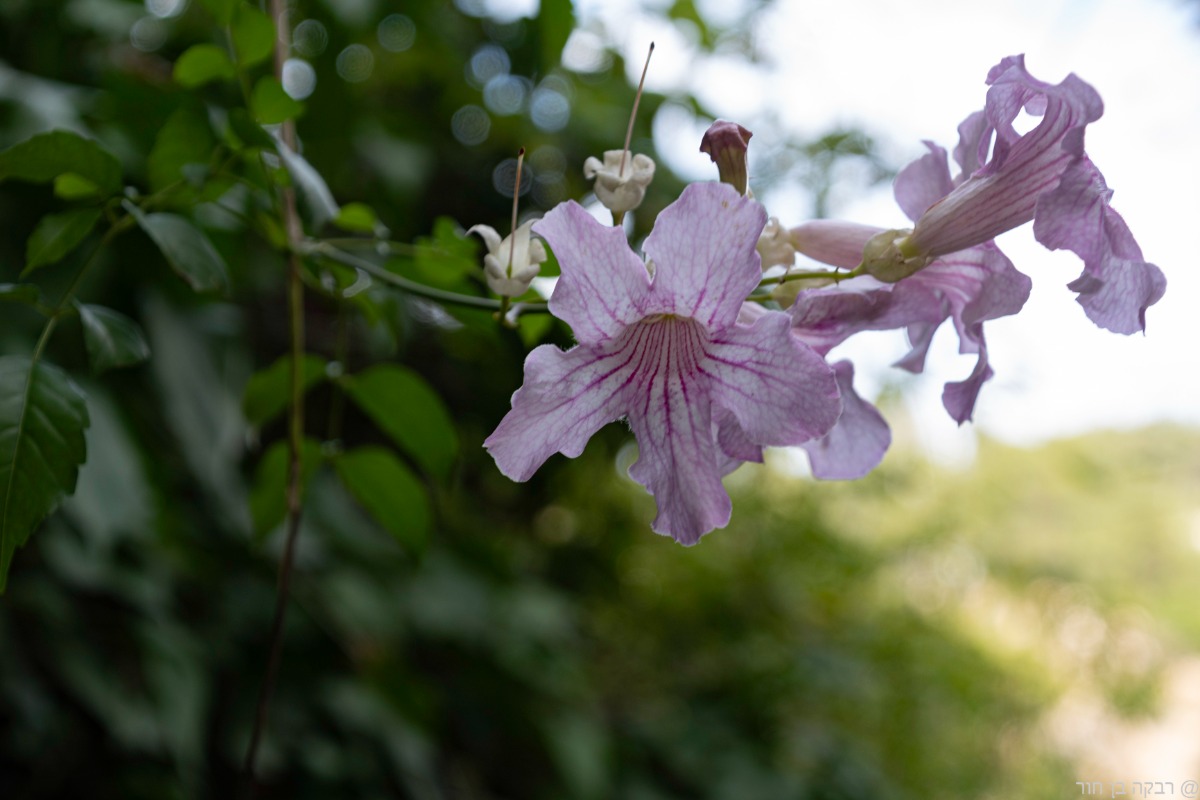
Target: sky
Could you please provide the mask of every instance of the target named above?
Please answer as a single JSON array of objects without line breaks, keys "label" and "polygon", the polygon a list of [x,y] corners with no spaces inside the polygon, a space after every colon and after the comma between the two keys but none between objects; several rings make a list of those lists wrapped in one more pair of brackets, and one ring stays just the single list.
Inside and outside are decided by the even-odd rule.
[{"label": "sky", "polygon": [[[1000,5],[945,0],[848,0],[826,4],[782,0],[751,16],[742,30],[760,58],[754,65],[736,51],[711,57],[696,48],[694,30],[649,10],[664,5],[630,0],[575,0],[581,25],[623,53],[635,84],[648,44],[657,43],[646,87],[665,94],[692,91],[719,116],[745,123],[774,114],[788,134],[803,138],[843,125],[859,126],[878,139],[885,157],[898,167],[923,153],[923,138],[952,148],[959,121],[984,105],[985,76],[1004,56],[1025,52],[1027,68],[1041,80],[1058,82],[1071,71],[1096,87],[1105,103],[1105,115],[1087,129],[1086,149],[1114,191],[1112,205],[1125,218],[1148,259],[1161,267],[1169,280],[1165,298],[1147,311],[1147,335],[1121,336],[1094,327],[1065,286],[1083,267],[1073,254],[1047,251],[1035,242],[1029,224],[998,239],[1001,249],[1035,282],[1031,299],[1019,315],[989,323],[985,327],[995,377],[982,389],[973,424],[958,428],[941,409],[941,384],[969,375],[975,357],[957,355],[957,340],[947,324],[934,341],[925,375],[914,381],[887,366],[908,349],[900,332],[860,335],[831,355],[851,357],[858,367],[860,390],[869,398],[885,384],[903,380],[905,404],[920,442],[944,461],[968,460],[980,433],[1019,445],[1104,428],[1127,428],[1168,420],[1200,425],[1200,316],[1191,304],[1200,298],[1196,234],[1200,229],[1200,160],[1195,143],[1200,132],[1200,5],[1171,0],[1011,0]],[[654,122],[655,145],[662,159],[687,179],[712,180],[713,168],[696,149],[703,126],[668,108]],[[838,217],[886,227],[907,225],[886,184],[873,191],[837,192],[832,212]],[[758,197],[786,226],[803,222],[810,204],[803,190],[784,187]],[[705,19],[734,23],[743,4],[734,0],[696,0]],[[536,9],[536,0],[492,0],[494,13],[528,14]],[[587,34],[568,45],[567,57],[586,50]]]}]

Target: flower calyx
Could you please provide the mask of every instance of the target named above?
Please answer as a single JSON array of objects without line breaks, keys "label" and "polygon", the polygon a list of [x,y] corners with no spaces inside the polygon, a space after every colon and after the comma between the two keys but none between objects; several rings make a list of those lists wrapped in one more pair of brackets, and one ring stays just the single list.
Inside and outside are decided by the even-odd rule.
[{"label": "flower calyx", "polygon": [[903,229],[886,230],[871,237],[864,246],[860,270],[885,283],[895,283],[917,272],[925,267],[932,261],[931,257],[924,255],[912,248],[910,237],[911,231]]}]

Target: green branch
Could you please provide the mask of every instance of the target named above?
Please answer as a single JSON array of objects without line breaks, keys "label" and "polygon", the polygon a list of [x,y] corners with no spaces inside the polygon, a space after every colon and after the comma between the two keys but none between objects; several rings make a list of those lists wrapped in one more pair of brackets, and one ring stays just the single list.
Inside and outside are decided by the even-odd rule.
[{"label": "green branch", "polygon": [[403,290],[408,293],[446,304],[503,312],[515,318],[527,313],[545,313],[549,311],[547,302],[520,302],[511,304],[511,312],[506,299],[499,300],[468,295],[434,288],[396,274],[368,260],[346,252],[328,242],[319,240],[310,240],[301,245],[301,252],[306,255],[316,255],[347,266],[362,270],[382,282]]},{"label": "green branch", "polygon": [[818,280],[828,280],[836,283],[865,274],[864,269],[860,266],[850,271],[825,271],[789,272],[782,275],[764,279],[759,283],[759,287],[779,285],[790,281],[811,279]]}]

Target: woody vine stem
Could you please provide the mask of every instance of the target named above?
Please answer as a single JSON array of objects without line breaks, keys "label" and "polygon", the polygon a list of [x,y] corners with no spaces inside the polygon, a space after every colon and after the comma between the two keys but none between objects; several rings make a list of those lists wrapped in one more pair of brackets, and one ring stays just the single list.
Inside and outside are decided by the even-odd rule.
[{"label": "woody vine stem", "polygon": [[[287,277],[291,364],[289,382],[288,462],[286,496],[287,517],[285,546],[278,573],[276,605],[271,629],[268,661],[257,705],[253,727],[245,758],[244,769],[248,784],[254,789],[257,752],[267,726],[269,707],[280,665],[283,632],[302,507],[300,458],[304,420],[304,397],[301,368],[305,345],[304,332],[303,284],[298,246],[304,236],[297,208],[294,187],[288,185],[281,188],[283,222],[288,242]],[[277,34],[274,52],[274,66],[277,79],[282,77],[282,69],[290,48],[290,36],[284,0],[270,0],[270,7]],[[280,133],[283,145],[296,151],[295,124],[289,119],[282,124]]]}]

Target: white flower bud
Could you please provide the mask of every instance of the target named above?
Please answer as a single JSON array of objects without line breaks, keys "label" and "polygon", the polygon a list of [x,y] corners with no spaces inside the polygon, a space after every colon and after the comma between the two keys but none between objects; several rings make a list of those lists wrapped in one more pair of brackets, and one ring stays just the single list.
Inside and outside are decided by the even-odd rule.
[{"label": "white flower bud", "polygon": [[484,258],[485,275],[490,289],[499,296],[516,297],[527,291],[532,281],[540,273],[540,265],[548,257],[542,240],[531,238],[532,220],[517,227],[514,233],[502,239],[494,228],[486,225],[475,225],[466,232],[480,235],[488,251]]},{"label": "white flower bud", "polygon": [[[637,208],[641,204],[647,187],[653,178],[656,165],[650,157],[640,154],[634,155],[627,151],[610,150],[605,152],[603,163],[595,157],[588,157],[584,164],[584,176],[589,179],[595,178],[594,192],[601,203],[615,214],[622,214]],[[622,170],[622,158],[624,154],[624,166]]]}]

